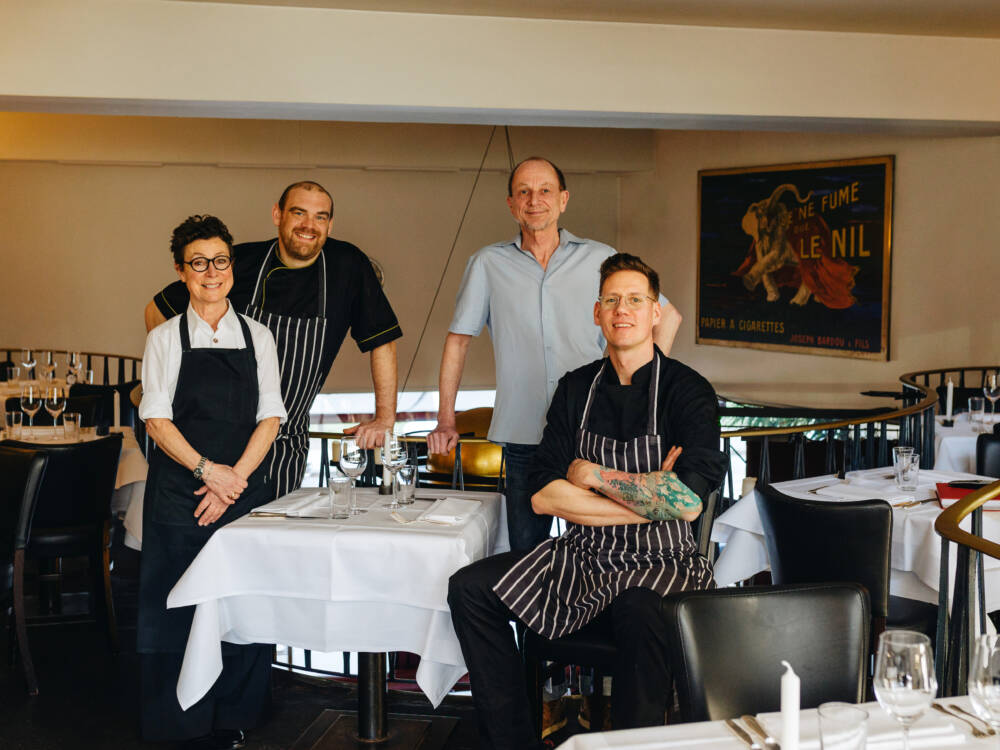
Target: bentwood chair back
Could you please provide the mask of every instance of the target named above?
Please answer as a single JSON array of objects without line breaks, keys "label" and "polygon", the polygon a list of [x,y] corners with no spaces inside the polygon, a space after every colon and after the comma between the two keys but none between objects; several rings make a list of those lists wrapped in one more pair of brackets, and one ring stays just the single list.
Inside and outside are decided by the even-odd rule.
[{"label": "bentwood chair back", "polygon": [[668,639],[671,665],[677,690],[681,721],[718,720],[780,709],[781,660],[787,660],[801,679],[801,706],[808,709],[826,701],[862,702],[864,694],[870,619],[868,593],[858,584],[809,584],[787,586],[730,588],[674,594],[663,599],[663,611],[671,631]]},{"label": "bentwood chair back", "polygon": [[[66,406],[64,412],[81,414],[81,427],[92,427],[97,425],[98,398],[93,396],[71,396],[66,399]],[[33,416],[33,426],[51,426],[54,420],[43,407]],[[6,399],[5,405],[8,412],[20,412],[20,396],[11,396]],[[27,425],[27,419],[25,415],[23,424]]]},{"label": "bentwood chair back", "polygon": [[[44,452],[48,458],[48,468],[41,487],[26,551],[28,559],[47,560],[74,557],[88,558],[91,579],[91,603],[94,616],[106,628],[111,649],[117,651],[117,634],[110,576],[111,500],[115,487],[118,463],[122,446],[122,433],[114,433],[106,437],[80,443],[45,446],[8,442],[7,445],[24,446]],[[40,575],[40,582],[54,584],[61,583],[57,565],[56,570]]]},{"label": "bentwood chair back", "polygon": [[1000,435],[994,434],[982,434],[977,437],[976,452],[976,473],[983,476],[1000,478]]},{"label": "bentwood chair back", "polygon": [[34,450],[0,443],[0,554],[0,602],[10,602],[12,619],[9,642],[18,652],[30,695],[38,695],[38,687],[28,642],[24,606],[24,583],[25,549],[29,535],[36,503],[48,460],[45,454]]}]

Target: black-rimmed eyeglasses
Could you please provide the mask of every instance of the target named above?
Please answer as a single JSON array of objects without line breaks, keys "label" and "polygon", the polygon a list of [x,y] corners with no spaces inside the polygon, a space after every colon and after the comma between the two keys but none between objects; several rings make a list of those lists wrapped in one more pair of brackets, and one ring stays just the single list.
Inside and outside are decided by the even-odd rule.
[{"label": "black-rimmed eyeglasses", "polygon": [[206,271],[211,263],[218,271],[223,271],[229,268],[232,262],[232,256],[228,255],[219,255],[210,259],[199,256],[190,261],[181,261],[185,264],[190,266],[193,271],[201,273]]}]

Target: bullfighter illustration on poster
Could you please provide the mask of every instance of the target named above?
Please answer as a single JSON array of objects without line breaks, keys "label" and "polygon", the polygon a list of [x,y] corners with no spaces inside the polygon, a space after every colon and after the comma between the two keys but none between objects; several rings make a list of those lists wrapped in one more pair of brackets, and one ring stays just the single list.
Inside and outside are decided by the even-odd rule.
[{"label": "bullfighter illustration on poster", "polygon": [[697,343],[760,348],[794,352],[888,360],[888,334],[893,156],[699,172],[700,226]]}]

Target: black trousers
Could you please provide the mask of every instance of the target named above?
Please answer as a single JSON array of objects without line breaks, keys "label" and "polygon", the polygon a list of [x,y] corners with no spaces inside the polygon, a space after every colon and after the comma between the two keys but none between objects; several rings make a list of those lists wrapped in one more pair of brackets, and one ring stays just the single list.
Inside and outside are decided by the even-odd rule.
[{"label": "black trousers", "polygon": [[222,730],[249,729],[256,725],[270,705],[272,646],[268,644],[253,644],[245,645],[223,644],[223,669],[217,681],[206,695],[186,711],[181,709],[175,692],[183,658],[181,653],[140,653],[141,683],[141,730],[143,739],[149,741],[183,741],[211,734],[214,729]]},{"label": "black trousers", "polygon": [[[470,675],[473,701],[476,707],[482,748],[493,750],[522,750],[541,746],[532,724],[523,664],[517,649],[510,621],[516,618],[493,591],[493,586],[525,553],[510,552],[481,560],[458,571],[450,578],[448,599],[454,625]],[[585,629],[614,638],[619,652],[619,660],[613,673],[612,722],[615,729],[662,725],[671,690],[671,679],[666,648],[667,628],[660,607],[661,597],[650,589],[635,588],[623,592]]]}]

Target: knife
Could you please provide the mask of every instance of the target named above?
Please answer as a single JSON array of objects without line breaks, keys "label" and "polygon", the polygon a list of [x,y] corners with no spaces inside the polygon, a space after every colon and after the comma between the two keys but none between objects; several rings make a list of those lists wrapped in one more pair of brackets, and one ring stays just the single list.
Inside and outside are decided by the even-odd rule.
[{"label": "knife", "polygon": [[724,723],[731,732],[746,745],[753,750],[762,750],[762,746],[758,743],[733,719],[727,719]]},{"label": "knife", "polygon": [[763,742],[766,750],[780,750],[780,744],[771,736],[767,732],[754,716],[750,715],[741,715],[741,720],[746,723],[752,733],[756,734]]},{"label": "knife", "polygon": [[916,500],[900,502],[892,505],[895,508],[907,508],[938,501],[938,497],[934,497],[917,501]]}]

